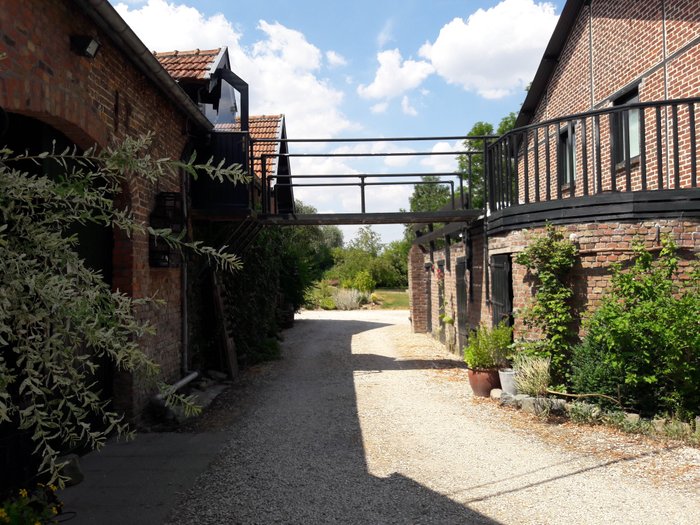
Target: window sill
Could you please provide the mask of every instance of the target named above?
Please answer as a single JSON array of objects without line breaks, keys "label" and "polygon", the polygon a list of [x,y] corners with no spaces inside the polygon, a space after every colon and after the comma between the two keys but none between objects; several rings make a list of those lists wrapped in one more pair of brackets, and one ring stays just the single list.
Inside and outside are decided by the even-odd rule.
[{"label": "window sill", "polygon": [[[640,166],[640,156],[638,155],[631,158],[630,161],[630,169],[634,169]],[[623,173],[626,169],[626,161],[622,161],[615,164],[616,173]]]}]

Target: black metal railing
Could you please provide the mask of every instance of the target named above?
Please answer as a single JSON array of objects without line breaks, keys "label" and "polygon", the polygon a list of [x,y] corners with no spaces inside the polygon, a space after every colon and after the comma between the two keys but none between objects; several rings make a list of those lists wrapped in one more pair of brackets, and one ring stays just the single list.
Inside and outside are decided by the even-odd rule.
[{"label": "black metal railing", "polygon": [[700,97],[657,102],[637,103],[571,115],[515,129],[499,138],[488,146],[486,164],[489,209],[493,212],[518,205],[608,193],[693,188],[697,188],[697,157],[696,112]]},{"label": "black metal railing", "polygon": [[[263,215],[281,213],[273,195],[279,196],[280,192],[291,191],[295,188],[341,188],[358,187],[358,209],[361,214],[367,213],[367,193],[371,188],[383,186],[408,185],[439,185],[448,187],[450,197],[447,208],[454,210],[469,210],[474,208],[475,202],[482,202],[481,195],[475,195],[475,187],[483,192],[483,184],[477,183],[477,178],[483,177],[482,173],[475,173],[474,166],[482,166],[488,142],[495,140],[495,136],[441,136],[437,137],[363,138],[331,139],[260,139],[252,141],[251,166],[257,165],[256,174],[260,181],[262,190],[260,206]],[[464,157],[464,171],[434,172],[418,172],[414,171],[394,173],[365,172],[351,173],[299,173],[296,169],[292,175],[286,174],[269,173],[269,167],[275,162],[279,163],[280,159],[307,158],[329,159],[336,158],[351,158],[360,159],[401,157],[428,158],[440,156]],[[377,151],[377,144],[386,144],[412,142],[463,141],[468,140],[483,144],[480,149],[468,148],[458,151],[431,151],[415,150],[399,151],[387,146],[384,151]],[[368,143],[367,151],[297,152],[289,151],[295,146],[308,146],[313,143],[354,145]],[[258,153],[270,142],[284,144],[288,153]],[[437,181],[422,180],[426,176],[439,177]]]}]

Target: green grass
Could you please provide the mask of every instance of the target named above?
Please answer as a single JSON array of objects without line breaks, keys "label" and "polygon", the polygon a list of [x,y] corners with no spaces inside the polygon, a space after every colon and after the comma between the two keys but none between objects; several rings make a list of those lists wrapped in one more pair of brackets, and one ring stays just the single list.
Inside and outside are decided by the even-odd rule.
[{"label": "green grass", "polygon": [[380,309],[409,309],[409,300],[408,293],[405,289],[400,290],[392,289],[378,289],[373,292],[380,299]]}]

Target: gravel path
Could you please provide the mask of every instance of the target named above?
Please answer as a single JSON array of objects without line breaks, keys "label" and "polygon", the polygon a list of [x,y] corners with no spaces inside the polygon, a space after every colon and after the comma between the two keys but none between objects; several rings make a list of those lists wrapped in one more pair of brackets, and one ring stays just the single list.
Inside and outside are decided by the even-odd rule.
[{"label": "gravel path", "polygon": [[351,312],[305,312],[298,316],[296,326],[285,333],[284,360],[254,370],[243,383],[223,397],[200,423],[206,428],[226,426],[231,440],[170,515],[172,524],[365,523],[605,524],[610,523],[659,524],[700,524],[700,450],[584,427],[548,424],[471,397],[463,366],[427,336],[410,333],[406,311],[359,311]]}]

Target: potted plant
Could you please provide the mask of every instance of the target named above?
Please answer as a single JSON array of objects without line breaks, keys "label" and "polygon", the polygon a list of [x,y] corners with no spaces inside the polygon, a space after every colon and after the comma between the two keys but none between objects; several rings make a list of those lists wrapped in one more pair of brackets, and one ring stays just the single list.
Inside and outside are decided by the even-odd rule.
[{"label": "potted plant", "polygon": [[498,369],[506,365],[512,337],[512,328],[502,321],[501,323],[493,328],[482,325],[470,334],[467,345],[464,350],[464,358],[468,368],[468,379],[474,395],[488,397],[492,389],[500,387]]}]

